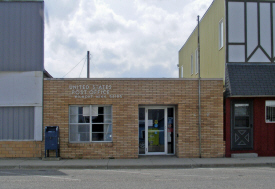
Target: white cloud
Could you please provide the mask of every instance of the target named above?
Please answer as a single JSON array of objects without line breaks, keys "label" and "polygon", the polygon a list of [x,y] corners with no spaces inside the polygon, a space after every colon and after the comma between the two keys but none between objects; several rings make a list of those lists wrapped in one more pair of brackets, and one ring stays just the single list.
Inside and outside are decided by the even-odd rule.
[{"label": "white cloud", "polygon": [[[50,24],[45,26],[45,69],[55,77],[62,77],[72,69],[85,56],[88,49],[92,55],[90,75],[92,77],[178,77],[178,71],[176,66],[178,62],[178,51],[181,47],[196,25],[196,18],[198,14],[202,15],[210,4],[212,0],[187,0],[179,3],[175,0],[168,1],[162,0],[141,0],[129,1],[123,0],[119,1],[107,0],[90,0],[72,1],[64,0],[58,1],[46,0],[46,5],[49,16]],[[79,77],[84,61],[82,62],[69,74],[65,77]],[[81,77],[86,77],[86,65],[82,72]]]}]

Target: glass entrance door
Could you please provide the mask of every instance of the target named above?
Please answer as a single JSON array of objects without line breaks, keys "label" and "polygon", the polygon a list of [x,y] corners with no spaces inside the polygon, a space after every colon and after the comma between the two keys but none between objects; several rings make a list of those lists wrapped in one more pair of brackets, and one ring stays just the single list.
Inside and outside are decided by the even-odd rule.
[{"label": "glass entrance door", "polygon": [[165,153],[166,147],[165,148],[166,140],[165,142],[166,137],[165,136],[166,124],[165,109],[148,109],[147,112],[146,127],[147,137],[147,141],[149,142],[146,142],[147,146],[147,153],[157,153],[162,154],[160,153]]},{"label": "glass entrance door", "polygon": [[164,107],[159,106],[153,106],[149,107],[139,107],[139,155],[152,155],[171,154],[171,155],[175,154],[175,141],[174,137],[175,135],[174,131],[175,125],[175,107],[163,106]]}]

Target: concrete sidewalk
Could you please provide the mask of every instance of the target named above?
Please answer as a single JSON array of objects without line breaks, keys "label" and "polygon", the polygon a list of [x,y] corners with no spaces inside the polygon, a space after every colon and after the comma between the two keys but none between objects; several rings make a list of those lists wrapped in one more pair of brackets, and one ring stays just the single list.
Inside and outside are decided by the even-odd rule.
[{"label": "concrete sidewalk", "polygon": [[62,159],[58,161],[44,161],[40,159],[0,159],[0,169],[135,169],[158,168],[207,168],[230,167],[275,167],[275,157],[268,157],[246,158],[178,158],[174,156],[142,156],[137,159],[71,159]]}]

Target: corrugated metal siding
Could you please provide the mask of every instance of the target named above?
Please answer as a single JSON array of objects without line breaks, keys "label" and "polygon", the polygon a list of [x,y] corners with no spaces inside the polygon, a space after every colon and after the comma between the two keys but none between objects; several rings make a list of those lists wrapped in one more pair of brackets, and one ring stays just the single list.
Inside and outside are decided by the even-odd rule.
[{"label": "corrugated metal siding", "polygon": [[44,27],[43,14],[44,6],[43,2],[0,2],[0,71],[43,71],[44,67],[43,56],[44,58]]},{"label": "corrugated metal siding", "polygon": [[34,138],[34,107],[0,107],[0,140],[33,140]]}]

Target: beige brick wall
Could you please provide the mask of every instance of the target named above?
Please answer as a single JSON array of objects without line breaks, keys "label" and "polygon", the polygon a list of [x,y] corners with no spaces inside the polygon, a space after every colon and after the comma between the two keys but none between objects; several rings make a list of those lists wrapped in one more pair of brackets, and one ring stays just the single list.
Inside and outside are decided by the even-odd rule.
[{"label": "beige brick wall", "polygon": [[0,158],[40,158],[41,156],[41,143],[43,142],[29,141],[1,141],[0,144]]},{"label": "beige brick wall", "polygon": [[[138,158],[138,109],[139,105],[174,105],[176,108],[176,136],[176,155],[181,158],[186,157],[199,157],[198,118],[198,80],[168,79],[63,79],[44,79],[44,109],[43,126],[60,126],[60,154],[62,158],[91,158],[95,159],[104,158]],[[69,143],[69,105],[112,105],[113,111],[113,141],[109,143]],[[224,157],[223,129],[223,80],[202,80],[201,100],[202,136],[202,157]],[[93,85],[112,86],[105,98],[76,98],[69,86],[78,86],[88,85],[91,87],[86,91],[86,95]],[[115,94],[122,95],[122,98],[111,98],[108,96]],[[41,153],[44,154],[44,143],[42,143]],[[81,97],[84,95],[77,95]]]}]

